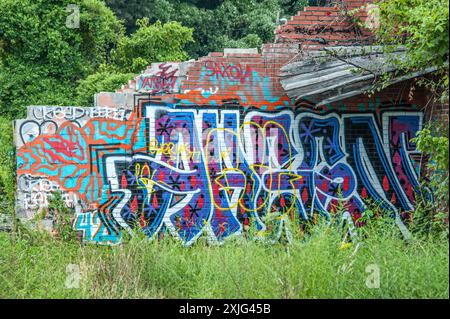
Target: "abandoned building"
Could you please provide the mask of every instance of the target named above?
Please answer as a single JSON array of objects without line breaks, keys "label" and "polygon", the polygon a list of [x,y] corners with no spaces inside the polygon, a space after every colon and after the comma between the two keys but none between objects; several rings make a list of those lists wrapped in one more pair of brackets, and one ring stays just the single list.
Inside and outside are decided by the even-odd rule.
[{"label": "abandoned building", "polygon": [[[85,240],[112,244],[120,242],[122,233],[138,227],[150,237],[168,233],[189,245],[203,234],[218,242],[243,232],[251,226],[259,230],[267,229],[266,215],[278,213],[277,231],[281,237],[284,223],[294,214],[305,221],[316,215],[327,218],[335,212],[340,201],[344,205],[346,218],[356,225],[364,213],[366,200],[371,198],[388,211],[402,226],[401,213],[414,210],[414,202],[423,165],[421,155],[410,140],[431,117],[448,120],[448,108],[430,103],[429,92],[419,87],[410,93],[416,77],[434,72],[431,68],[412,74],[399,74],[390,60],[391,55],[403,57],[402,48],[388,54],[375,44],[367,8],[371,1],[349,0],[336,7],[308,7],[275,29],[275,41],[254,49],[225,49],[191,61],[154,63],[116,92],[101,92],[95,95],[93,107],[29,106],[27,118],[14,121],[17,152],[17,216],[29,220],[47,204],[52,191],[60,191],[67,205],[74,208],[74,227]],[[368,93],[378,78],[391,72],[389,86]],[[50,216],[41,222],[51,228],[52,220]],[[356,19],[347,13],[354,10]]]}]

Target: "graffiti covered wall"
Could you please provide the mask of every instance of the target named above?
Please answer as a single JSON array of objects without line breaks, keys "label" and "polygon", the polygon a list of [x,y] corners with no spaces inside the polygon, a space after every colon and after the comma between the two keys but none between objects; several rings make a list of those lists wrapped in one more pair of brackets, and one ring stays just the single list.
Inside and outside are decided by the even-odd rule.
[{"label": "graffiti covered wall", "polygon": [[[370,197],[381,203],[383,207],[393,213],[412,210],[417,183],[417,167],[415,147],[408,141],[422,125],[422,114],[406,106],[375,112],[315,112],[295,109],[285,97],[275,98],[263,94],[260,99],[249,102],[259,106],[251,109],[245,99],[248,90],[255,90],[257,83],[233,93],[236,104],[218,108],[214,103],[213,91],[228,90],[237,83],[244,87],[259,74],[230,76],[225,69],[219,76],[206,65],[204,75],[216,82],[218,88],[211,91],[194,90],[175,96],[162,95],[160,99],[141,95],[133,109],[97,107],[90,108],[33,106],[28,108],[28,119],[16,122],[18,138],[18,206],[21,216],[31,217],[39,207],[45,207],[51,190],[62,190],[66,204],[77,208],[74,226],[88,240],[104,243],[118,243],[122,233],[138,226],[150,237],[167,232],[189,245],[203,233],[217,241],[242,232],[243,226],[252,221],[259,230],[267,228],[263,217],[276,211],[281,217],[278,226],[281,233],[287,213],[293,211],[306,221],[315,212],[326,218],[335,208],[338,200],[342,200],[355,222],[364,212],[364,199]],[[266,80],[258,80],[263,92]]]},{"label": "graffiti covered wall", "polygon": [[[150,237],[169,234],[187,245],[194,243],[202,234],[216,242],[241,233],[246,225],[252,224],[260,231],[274,226],[279,237],[293,212],[303,220],[311,219],[315,213],[327,219],[341,202],[356,225],[364,212],[366,199],[374,199],[394,216],[414,209],[414,197],[418,187],[419,158],[411,139],[422,126],[423,116],[414,100],[406,102],[402,92],[394,88],[394,92],[383,91],[371,98],[359,97],[317,109],[310,103],[295,104],[283,92],[278,80],[279,69],[299,52],[297,44],[265,44],[261,54],[238,51],[230,54],[216,53],[198,60],[179,63],[156,63],[117,92],[97,95],[95,107],[29,106],[26,119],[16,121],[17,167],[18,178],[17,209],[19,218],[29,219],[46,206],[52,191],[61,190],[65,204],[75,208],[74,227],[85,240],[110,244],[119,243],[123,233],[138,228]],[[275,226],[268,224],[266,217],[274,213],[279,217]]]}]

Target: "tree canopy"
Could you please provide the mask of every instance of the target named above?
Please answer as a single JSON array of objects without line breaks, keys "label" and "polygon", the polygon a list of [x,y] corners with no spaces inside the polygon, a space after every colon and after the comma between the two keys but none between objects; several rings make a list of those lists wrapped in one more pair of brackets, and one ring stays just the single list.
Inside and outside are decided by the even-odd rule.
[{"label": "tree canopy", "polygon": [[115,48],[111,50],[109,61],[101,65],[98,71],[88,76],[79,82],[77,89],[77,94],[76,103],[80,105],[88,105],[92,104],[94,94],[103,91],[113,91],[122,85],[127,83],[137,73],[138,73],[153,62],[162,61],[182,61],[187,59],[189,55],[185,52],[184,48],[187,43],[192,42],[192,29],[181,26],[178,22],[170,22],[163,24],[159,21],[152,25],[149,25],[147,17],[137,21],[138,29],[130,36],[121,36],[117,42]]},{"label": "tree canopy", "polygon": [[[218,51],[226,47],[260,47],[264,42],[272,41],[276,18],[294,14],[308,4],[308,0],[216,0],[210,1],[188,0],[150,0],[145,2],[134,0],[109,0],[105,2],[98,0],[0,0],[0,116],[11,118],[23,116],[27,105],[37,104],[60,105],[92,105],[95,92],[115,90],[152,62],[161,61],[178,61],[205,55],[212,51]],[[75,27],[68,25],[74,13],[74,7],[79,11],[79,25]]]},{"label": "tree canopy", "polygon": [[[140,21],[136,32],[127,37],[123,24],[103,2],[98,0],[59,0],[55,1],[45,0],[0,0],[0,116],[15,118],[24,116],[26,105],[41,104],[56,105],[93,104],[93,93],[104,90],[114,90],[131,77],[130,72],[137,72],[146,65],[159,60],[182,60],[188,56],[183,47],[192,40],[192,30],[182,27],[178,22],[148,24],[146,20]],[[70,8],[75,5],[79,12],[79,25],[73,27],[68,23],[73,13]]]},{"label": "tree canopy", "polygon": [[[115,44],[118,38],[123,32],[123,28],[111,10],[106,7],[102,2],[95,0],[61,0],[57,1],[39,0],[0,0],[0,115],[5,116],[15,116],[24,112],[24,106],[32,104],[73,104],[74,91],[77,81],[94,72],[97,67],[107,59],[109,48]],[[65,25],[70,12],[65,11],[70,3],[76,4],[80,9],[79,28],[70,28]]]},{"label": "tree canopy", "polygon": [[380,26],[378,33],[379,39],[381,44],[397,46],[401,45],[405,47],[406,51],[406,59],[395,61],[402,71],[412,72],[434,66],[438,69],[436,75],[429,81],[424,82],[427,86],[437,93],[443,100],[448,100],[449,77],[448,79],[449,63],[449,4],[448,0],[391,0],[379,2]]},{"label": "tree canopy", "polygon": [[132,33],[136,28],[134,21],[140,18],[147,17],[151,23],[159,20],[163,22],[172,21],[178,21],[183,25],[194,29],[193,36],[194,42],[189,43],[187,47],[188,54],[193,58],[205,55],[212,51],[219,51],[226,47],[258,47],[265,42],[269,42],[273,40],[277,17],[287,17],[295,14],[307,4],[321,4],[316,0],[217,0],[211,1],[189,0],[150,0],[145,2],[134,0],[125,1],[121,0],[106,0],[107,5],[116,13],[118,17],[124,20],[127,32]]}]

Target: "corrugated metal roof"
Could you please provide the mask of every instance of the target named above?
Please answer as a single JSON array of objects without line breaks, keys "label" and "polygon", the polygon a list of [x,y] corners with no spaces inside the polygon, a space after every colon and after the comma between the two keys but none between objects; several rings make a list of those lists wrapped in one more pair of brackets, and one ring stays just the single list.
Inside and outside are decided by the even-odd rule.
[{"label": "corrugated metal roof", "polygon": [[327,47],[317,51],[309,51],[302,55],[300,61],[290,63],[281,68],[281,84],[288,96],[297,99],[307,100],[319,106],[361,94],[371,89],[376,80],[383,74],[392,73],[389,85],[435,71],[433,67],[418,72],[407,74],[396,74],[398,70],[394,61],[405,59],[405,52],[403,47],[398,48],[394,51],[387,51],[386,47],[376,46],[342,46],[340,47]]}]

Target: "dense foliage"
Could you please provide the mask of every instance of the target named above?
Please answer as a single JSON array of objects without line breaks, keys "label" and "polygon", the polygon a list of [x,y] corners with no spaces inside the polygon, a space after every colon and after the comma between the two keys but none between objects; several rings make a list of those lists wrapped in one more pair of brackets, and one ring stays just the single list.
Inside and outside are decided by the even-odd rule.
[{"label": "dense foliage", "polygon": [[[57,1],[39,0],[0,0],[0,115],[11,118],[23,116],[27,105],[38,104],[61,105],[69,105],[73,104],[75,89],[78,81],[93,73],[100,64],[106,61],[109,50],[116,43],[118,38],[123,32],[123,28],[111,10],[106,7],[101,1],[93,0],[61,0]],[[68,4],[76,4],[80,9],[79,28],[70,28],[65,25],[71,12],[66,11]]]},{"label": "dense foliage", "polygon": [[[423,130],[419,131],[417,136],[411,140],[417,145],[417,149],[427,155],[426,167],[428,173],[426,177],[422,182],[422,191],[416,200],[416,210],[414,216],[413,222],[411,226],[412,230],[427,236],[432,235],[442,235],[448,238],[449,183],[449,151],[448,126],[441,123],[429,122]],[[427,193],[428,188],[432,193],[432,197]]]},{"label": "dense foliage", "polygon": [[[0,0],[0,116],[11,118],[19,118],[25,116],[25,106],[34,104],[57,105],[92,104],[94,92],[115,90],[130,77],[130,72],[137,72],[149,63],[162,60],[182,60],[188,57],[183,46],[192,40],[192,31],[175,22],[165,24],[157,23],[149,26],[145,20],[139,22],[135,33],[129,36],[125,35],[123,26],[114,13],[100,0],[60,0],[56,1],[42,0]],[[70,10],[70,5],[76,5],[79,10],[79,26],[68,25],[74,12]]]},{"label": "dense foliage", "polygon": [[163,24],[159,21],[150,26],[146,17],[136,22],[138,28],[134,33],[129,36],[121,36],[118,40],[115,48],[111,50],[109,62],[101,65],[97,71],[79,82],[77,89],[77,95],[76,104],[81,105],[92,105],[94,94],[100,92],[106,92],[113,91],[122,85],[127,83],[133,76],[141,71],[153,62],[160,61],[181,61],[186,60],[188,56],[184,49],[187,43],[192,42],[192,29],[184,27],[177,22],[168,22]]},{"label": "dense foliage", "polygon": [[178,22],[168,22],[163,24],[159,21],[152,25],[149,25],[147,17],[136,21],[138,28],[130,37],[123,37],[118,41],[117,46],[112,52],[111,57],[111,61],[119,70],[137,73],[155,61],[182,61],[188,59],[188,54],[184,51],[184,47],[188,42],[192,42],[192,29],[181,26]]},{"label": "dense foliage", "polygon": [[[449,2],[445,0],[392,0],[379,2],[380,27],[377,33],[380,43],[395,49],[402,45],[406,50],[406,58],[392,60],[398,66],[399,72],[410,73],[432,67],[437,70],[430,76],[420,78],[415,82],[426,87],[433,93],[433,100],[442,103],[448,103],[449,77]],[[428,171],[427,177],[422,181],[421,191],[416,201],[416,210],[412,217],[411,230],[428,236],[432,233],[448,235],[448,184],[449,180],[448,171],[449,155],[448,122],[442,121],[438,123],[430,122],[412,141],[417,144],[417,149],[425,154]],[[388,83],[390,75],[381,80]],[[431,197],[429,190],[433,193]]]},{"label": "dense foliage", "polygon": [[395,61],[399,66],[401,71],[412,72],[425,69],[429,67],[434,67],[438,70],[432,78],[421,79],[421,83],[424,84],[433,91],[441,101],[448,101],[449,77],[449,2],[446,0],[391,0],[379,2],[380,26],[378,33],[380,43],[395,46],[403,45],[406,49],[407,55],[405,59]]},{"label": "dense foliage", "polygon": [[183,25],[194,29],[193,37],[195,41],[189,44],[187,48],[189,55],[194,58],[205,55],[212,51],[221,50],[225,47],[260,47],[262,43],[272,41],[274,36],[273,31],[279,18],[294,15],[306,5],[313,5],[322,4],[326,1],[310,0],[219,0],[210,1],[190,0],[152,0],[143,2],[136,0],[125,1],[121,0],[106,0],[107,5],[115,12],[119,18],[124,19],[127,32],[133,32],[136,27],[134,21],[140,18],[147,17],[152,22],[159,20],[163,22],[172,21],[178,21]]}]

